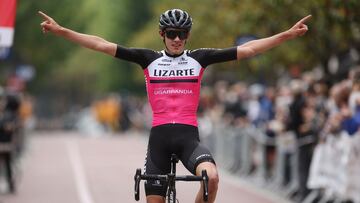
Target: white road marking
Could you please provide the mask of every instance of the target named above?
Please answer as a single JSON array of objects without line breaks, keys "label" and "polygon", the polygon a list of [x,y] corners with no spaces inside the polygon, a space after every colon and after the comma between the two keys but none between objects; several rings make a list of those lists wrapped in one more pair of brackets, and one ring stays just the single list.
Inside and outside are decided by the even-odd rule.
[{"label": "white road marking", "polygon": [[81,203],[94,203],[94,202],[89,191],[88,184],[86,178],[85,171],[82,162],[78,147],[78,145],[72,140],[73,141],[68,141],[67,144],[68,153],[73,170],[74,174],[75,181],[79,198],[80,202]]}]

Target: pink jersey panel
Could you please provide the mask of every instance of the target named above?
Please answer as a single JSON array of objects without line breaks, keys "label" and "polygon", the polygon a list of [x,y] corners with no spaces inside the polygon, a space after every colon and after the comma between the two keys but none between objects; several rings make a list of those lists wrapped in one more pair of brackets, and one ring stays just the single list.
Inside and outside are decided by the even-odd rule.
[{"label": "pink jersey panel", "polygon": [[179,123],[197,126],[197,110],[199,101],[201,81],[204,69],[196,60],[183,54],[183,56],[174,58],[165,55],[151,63],[144,71],[149,102],[153,112],[153,120],[152,125],[155,126],[171,123]]}]

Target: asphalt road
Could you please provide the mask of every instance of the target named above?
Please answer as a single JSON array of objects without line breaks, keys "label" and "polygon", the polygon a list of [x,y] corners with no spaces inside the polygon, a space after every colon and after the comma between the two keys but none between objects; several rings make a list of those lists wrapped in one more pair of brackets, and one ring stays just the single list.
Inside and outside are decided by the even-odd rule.
[{"label": "asphalt road", "polygon": [[[147,144],[147,136],[133,135],[110,135],[98,137],[88,137],[75,132],[62,132],[39,132],[29,135],[27,149],[19,164],[18,181],[18,189],[16,194],[0,193],[0,203],[128,203],[135,202],[133,189],[134,185],[133,179],[136,168],[142,168]],[[251,187],[220,170],[220,181],[217,202],[224,203],[272,203],[285,202],[275,196],[265,192],[258,188]],[[200,183],[192,182],[177,184],[177,194],[180,203],[192,203]],[[189,173],[178,163],[178,174],[184,175]],[[142,186],[140,202],[146,202]]]}]

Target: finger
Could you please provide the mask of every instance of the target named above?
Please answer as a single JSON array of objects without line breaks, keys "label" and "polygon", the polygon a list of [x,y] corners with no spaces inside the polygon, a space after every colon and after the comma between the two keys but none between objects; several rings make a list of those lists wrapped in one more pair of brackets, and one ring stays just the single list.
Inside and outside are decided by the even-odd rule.
[{"label": "finger", "polygon": [[308,29],[308,26],[305,24],[300,24],[297,29]]},{"label": "finger", "polygon": [[302,28],[298,30],[301,32],[305,32],[309,30],[308,29],[307,26],[306,28]]},{"label": "finger", "polygon": [[308,30],[307,28],[303,28],[298,30],[298,35],[301,36],[305,34]]},{"label": "finger", "polygon": [[43,28],[48,29],[48,25],[50,25],[46,22],[44,22],[39,25]]},{"label": "finger", "polygon": [[47,29],[43,28],[42,27],[42,32],[45,34],[48,32]]},{"label": "finger", "polygon": [[40,11],[38,11],[38,14],[45,20],[51,20],[51,17],[50,17],[44,13]]},{"label": "finger", "polygon": [[44,22],[42,24],[41,22],[41,27],[44,33],[44,29],[46,34],[48,32],[51,30],[51,27],[48,23]]},{"label": "finger", "polygon": [[309,20],[312,16],[313,15],[309,15],[301,19],[298,23],[298,24],[302,24]]}]

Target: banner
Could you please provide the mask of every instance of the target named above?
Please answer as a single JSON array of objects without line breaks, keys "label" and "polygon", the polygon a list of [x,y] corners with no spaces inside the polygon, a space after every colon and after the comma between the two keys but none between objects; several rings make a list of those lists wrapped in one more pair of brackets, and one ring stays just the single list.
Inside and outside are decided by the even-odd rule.
[{"label": "banner", "polygon": [[8,47],[12,46],[13,42],[14,30],[16,11],[16,0],[0,0],[0,47]]}]

